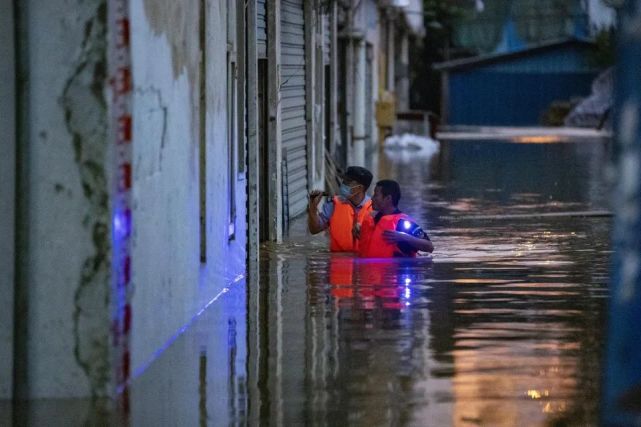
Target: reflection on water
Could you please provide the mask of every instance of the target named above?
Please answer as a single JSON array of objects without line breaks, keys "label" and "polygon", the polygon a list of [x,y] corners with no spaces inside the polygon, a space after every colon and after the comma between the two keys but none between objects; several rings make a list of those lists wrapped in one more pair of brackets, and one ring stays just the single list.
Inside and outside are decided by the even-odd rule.
[{"label": "reflection on water", "polygon": [[[0,426],[49,426],[53,427],[86,426],[178,426],[245,425],[248,418],[249,398],[247,377],[256,371],[248,368],[248,337],[253,334],[248,328],[248,319],[254,327],[258,322],[248,318],[248,294],[246,281],[242,276],[229,281],[221,291],[208,301],[202,301],[201,308],[169,341],[156,351],[153,358],[135,371],[125,393],[121,393],[115,398],[84,398],[38,399],[10,402],[0,400]],[[158,307],[155,322],[164,322],[163,307]]]},{"label": "reflection on water", "polygon": [[[607,209],[607,193],[601,178],[604,143],[519,144],[468,141],[442,143],[440,153],[430,160],[399,161],[382,156],[378,177],[399,179],[403,192],[401,207],[429,229],[436,248],[433,256],[411,260],[361,260],[325,252],[324,241],[304,235],[304,224],[292,232],[290,242],[263,248],[258,294],[251,305],[258,326],[249,333],[249,354],[249,419],[265,424],[360,425],[596,425],[604,311],[607,294],[610,218],[528,217],[530,213],[600,210]],[[517,219],[490,215],[526,214]]]},{"label": "reflection on water", "polygon": [[523,144],[466,141],[442,143],[440,152],[432,158],[391,159],[382,153],[377,177],[399,179],[404,193],[400,206],[429,231],[436,248],[432,256],[408,260],[367,260],[327,253],[325,238],[307,236],[304,219],[294,225],[287,242],[262,248],[260,267],[229,286],[203,309],[131,382],[129,419],[122,420],[95,402],[29,402],[10,408],[0,406],[0,424],[18,420],[17,425],[345,425],[496,426],[535,425],[596,425],[605,304],[607,297],[610,221],[608,217],[544,217],[528,214],[607,209],[607,194],[601,178],[604,144],[596,143]]},{"label": "reflection on water", "polygon": [[243,279],[230,285],[221,296],[196,318],[188,328],[142,373],[131,383],[130,414],[126,424],[134,426],[160,425],[187,425],[191,426],[230,425],[241,425],[246,418],[247,396],[247,343],[246,312],[247,290]]}]

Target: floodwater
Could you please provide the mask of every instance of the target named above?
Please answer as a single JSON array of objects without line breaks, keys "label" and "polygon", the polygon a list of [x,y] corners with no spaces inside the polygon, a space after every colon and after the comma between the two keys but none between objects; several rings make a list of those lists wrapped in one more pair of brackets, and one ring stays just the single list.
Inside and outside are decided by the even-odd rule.
[{"label": "floodwater", "polygon": [[149,364],[133,372],[129,389],[118,397],[121,409],[113,412],[113,403],[83,399],[62,401],[36,400],[15,405],[0,402],[0,425],[80,426],[85,425],[145,425],[226,426],[230,425],[393,426],[498,426],[597,425],[612,221],[608,216],[575,217],[554,214],[609,209],[609,192],[604,180],[608,143],[588,140],[543,144],[469,140],[443,142],[435,155],[403,151],[382,152],[375,163],[376,177],[398,179],[403,191],[400,207],[427,229],[436,247],[433,255],[410,260],[362,260],[328,253],[326,237],[307,235],[305,218],[293,223],[285,243],[262,247],[260,266],[229,285],[174,336]]},{"label": "floodwater", "polygon": [[401,209],[415,217],[428,231],[436,247],[434,255],[413,260],[371,261],[327,253],[324,238],[311,238],[304,233],[305,221],[295,225],[286,243],[263,248],[258,294],[250,297],[250,323],[257,320],[256,328],[250,327],[248,346],[248,403],[246,417],[263,425],[358,425],[477,426],[598,425],[598,407],[610,250],[611,217],[578,217],[550,214],[608,209],[609,197],[603,178],[608,144],[600,140],[541,144],[514,143],[507,141],[444,141],[436,155],[427,158],[397,151],[381,153],[377,177],[398,179],[402,189]]}]

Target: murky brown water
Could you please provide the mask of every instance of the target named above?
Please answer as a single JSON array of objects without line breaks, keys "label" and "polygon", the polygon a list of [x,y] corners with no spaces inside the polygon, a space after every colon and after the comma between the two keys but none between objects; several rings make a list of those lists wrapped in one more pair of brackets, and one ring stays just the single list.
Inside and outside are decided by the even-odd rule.
[{"label": "murky brown water", "polygon": [[602,143],[524,144],[464,141],[444,143],[439,154],[430,159],[382,153],[378,177],[398,179],[404,192],[400,206],[428,229],[437,249],[432,256],[409,261],[368,261],[326,253],[324,240],[305,236],[303,223],[291,232],[290,241],[263,249],[259,297],[250,306],[260,321],[249,342],[249,362],[255,369],[250,376],[248,418],[269,425],[416,425],[439,426],[596,425],[604,317],[608,277],[610,218],[538,217],[529,214],[608,209],[608,196],[602,177],[606,146]]},{"label": "murky brown water", "polygon": [[307,236],[305,220],[295,222],[286,243],[263,247],[259,272],[232,283],[170,339],[150,363],[134,372],[125,414],[113,412],[113,402],[104,405],[87,400],[37,401],[0,405],[0,425],[102,425],[174,425],[451,426],[596,425],[608,276],[610,217],[541,217],[533,214],[608,209],[608,193],[603,181],[605,143],[522,144],[464,141],[444,143],[436,157],[426,158],[405,152],[381,154],[377,177],[399,179],[404,193],[400,206],[428,230],[436,247],[433,256],[409,260],[371,261],[327,253],[325,237]]}]

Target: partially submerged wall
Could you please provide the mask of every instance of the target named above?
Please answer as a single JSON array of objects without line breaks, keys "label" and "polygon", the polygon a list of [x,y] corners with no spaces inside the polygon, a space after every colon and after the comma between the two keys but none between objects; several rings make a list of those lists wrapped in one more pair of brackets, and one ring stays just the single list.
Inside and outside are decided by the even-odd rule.
[{"label": "partially submerged wall", "polygon": [[[133,235],[132,260],[133,284],[132,317],[132,371],[134,377],[142,375],[184,329],[206,304],[244,273],[246,236],[246,192],[244,174],[229,174],[227,98],[227,17],[226,2],[133,0],[131,4],[131,18],[134,86],[133,105]],[[229,239],[230,178],[234,179],[236,209],[235,238]],[[200,214],[205,214],[205,256],[201,261]],[[201,205],[200,187],[205,184],[206,201]],[[204,64],[201,69],[201,48],[205,49]],[[225,304],[223,297],[214,304]],[[201,175],[200,167],[204,164],[205,172]]]},{"label": "partially submerged wall", "polygon": [[[17,333],[14,352],[11,348],[11,328],[2,336],[1,375],[10,372],[11,356],[15,359],[18,398],[76,398],[110,396],[113,392],[112,336],[111,231],[110,227],[112,154],[109,127],[110,89],[107,78],[107,0],[54,0],[44,3],[31,0],[20,4],[18,27],[19,75],[24,77],[18,97],[19,131],[17,231],[16,308]],[[235,16],[225,2],[132,0],[130,4],[133,75],[133,159],[132,300],[131,368],[134,378],[154,362],[210,303],[225,304],[228,287],[240,286],[245,270],[247,236],[244,154],[245,134],[239,123],[236,129],[228,108],[232,57],[240,58]],[[6,209],[0,225],[11,232],[13,215]],[[13,308],[12,293],[2,293],[2,303]],[[2,381],[2,398],[10,393],[10,382]],[[237,82],[244,78],[242,63],[238,68]],[[13,175],[10,163],[1,173]],[[10,254],[14,244],[9,237],[7,249]],[[1,116],[10,125],[10,114]],[[13,289],[11,277],[6,287]]]},{"label": "partially submerged wall", "polygon": [[105,396],[110,390],[110,264],[109,195],[107,165],[106,42],[106,0],[73,1],[53,0],[45,3],[34,1],[22,2],[18,13],[20,73],[24,83],[19,94],[20,152],[18,167],[20,171],[18,240],[17,299],[16,373],[18,398]]}]

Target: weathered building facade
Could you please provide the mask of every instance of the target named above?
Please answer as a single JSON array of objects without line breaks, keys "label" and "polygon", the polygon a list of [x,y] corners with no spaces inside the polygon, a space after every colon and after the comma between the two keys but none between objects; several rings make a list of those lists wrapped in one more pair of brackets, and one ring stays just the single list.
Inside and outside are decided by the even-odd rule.
[{"label": "weathered building facade", "polygon": [[78,399],[122,396],[131,382],[141,377],[208,306],[225,304],[225,295],[245,286],[246,271],[258,260],[260,240],[281,240],[290,220],[305,212],[309,189],[325,187],[328,156],[340,165],[363,164],[378,142],[375,106],[383,91],[394,93],[404,88],[403,77],[395,78],[396,49],[408,32],[406,6],[374,1],[353,2],[286,0],[113,0],[26,2],[0,1],[0,43],[4,60],[0,65],[0,95],[9,101],[1,105],[0,130],[4,138],[0,160],[2,212],[0,218],[3,269],[1,298],[3,331],[0,337],[0,402],[16,399]]}]

